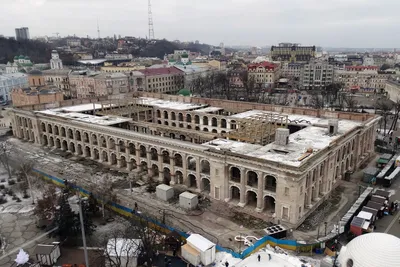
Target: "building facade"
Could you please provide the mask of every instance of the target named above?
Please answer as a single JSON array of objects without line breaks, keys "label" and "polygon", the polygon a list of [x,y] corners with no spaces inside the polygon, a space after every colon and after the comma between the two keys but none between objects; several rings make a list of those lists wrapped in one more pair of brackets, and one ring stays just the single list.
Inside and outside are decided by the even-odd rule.
[{"label": "building facade", "polygon": [[114,95],[124,93],[128,93],[130,89],[128,81],[128,76],[122,73],[105,73],[85,71],[71,72],[69,76],[69,81],[71,88],[71,96],[74,98],[92,98],[101,96]]},{"label": "building facade", "polygon": [[14,107],[19,107],[21,106],[34,105],[52,103],[63,101],[64,97],[63,92],[57,88],[53,87],[45,86],[40,87],[32,87],[13,89],[11,95]]},{"label": "building facade", "polygon": [[304,65],[304,63],[292,63],[284,62],[282,65],[282,76],[285,77],[289,77],[300,78]]},{"label": "building facade", "polygon": [[144,83],[144,90],[150,92],[166,93],[170,93],[174,94],[184,87],[184,72],[174,67],[165,67],[161,68],[148,68],[144,70],[138,70],[145,76]]},{"label": "building facade", "polygon": [[386,81],[385,88],[386,89],[384,89],[388,96],[390,100],[396,103],[399,99],[400,101],[400,81],[397,79],[389,79]]},{"label": "building facade", "polygon": [[280,77],[281,73],[280,65],[278,64],[267,62],[260,62],[262,63],[249,64],[247,70],[248,68],[248,78],[250,79],[254,79],[255,83],[261,88],[273,88]]},{"label": "building facade", "polygon": [[7,102],[11,100],[11,91],[16,88],[23,88],[28,86],[28,77],[26,74],[20,73],[8,73],[4,74],[0,74],[0,102]]},{"label": "building facade", "polygon": [[[152,94],[143,93],[142,97],[127,99],[129,103],[135,102],[140,104],[142,115],[131,116],[135,119],[127,124],[112,127],[94,121],[90,114],[94,107],[77,106],[73,109],[76,114],[81,108],[89,122],[85,123],[68,115],[68,109],[63,108],[36,112],[25,110],[14,109],[11,116],[14,136],[40,145],[59,149],[134,173],[145,180],[152,179],[171,185],[180,184],[194,191],[208,195],[216,201],[225,201],[240,207],[254,208],[254,212],[259,212],[276,222],[297,226],[326,199],[348,170],[356,170],[374,150],[373,144],[379,119],[372,114],[338,113],[319,110],[307,110],[307,115],[302,115],[305,121],[310,120],[313,125],[297,121],[301,113],[301,109],[291,108],[284,109],[288,114],[280,114],[278,120],[295,113],[287,128],[278,127],[271,144],[259,145],[226,139],[220,137],[204,143],[195,142],[194,137],[211,133],[215,136],[240,130],[242,120],[246,118],[255,122],[259,116],[260,121],[272,117],[274,112],[281,111],[283,107],[241,102],[235,102],[236,114],[223,115],[223,109],[232,107],[232,102],[217,99],[186,98],[168,95],[163,99],[151,98]],[[104,112],[99,104],[97,112]],[[318,142],[310,142],[314,137]]]},{"label": "building facade", "polygon": [[23,27],[21,28],[16,28],[15,30],[16,36],[16,40],[18,41],[22,40],[26,40],[30,39],[29,28],[27,27]]},{"label": "building facade", "polygon": [[277,46],[272,46],[270,50],[270,56],[273,61],[278,61],[294,63],[306,63],[315,58],[316,48],[315,46],[300,46],[299,44],[287,43],[281,43]]},{"label": "building facade", "polygon": [[335,70],[334,77],[335,82],[342,83],[345,85],[345,89],[360,88],[371,89],[382,90],[386,87],[386,82],[391,75],[392,74],[381,73],[371,70],[357,71]]},{"label": "building facade", "polygon": [[314,63],[305,64],[302,70],[300,80],[300,88],[310,90],[313,89],[321,89],[333,83],[334,75],[334,67],[326,62],[312,62]]}]

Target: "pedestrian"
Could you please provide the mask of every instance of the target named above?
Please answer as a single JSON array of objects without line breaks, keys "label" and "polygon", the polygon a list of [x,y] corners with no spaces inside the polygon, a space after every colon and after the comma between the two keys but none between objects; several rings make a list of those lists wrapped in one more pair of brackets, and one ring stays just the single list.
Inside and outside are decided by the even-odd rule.
[{"label": "pedestrian", "polygon": [[227,260],[225,263],[225,267],[229,267],[229,262]]},{"label": "pedestrian", "polygon": [[168,262],[168,260],[166,256],[164,258],[164,266],[166,267]]},{"label": "pedestrian", "polygon": [[134,204],[134,205],[136,212],[138,209],[138,205],[136,201]]},{"label": "pedestrian", "polygon": [[261,257],[259,253],[258,256],[258,262],[260,262]]},{"label": "pedestrian", "polygon": [[269,262],[271,259],[272,258],[270,253],[268,253],[269,258]]}]

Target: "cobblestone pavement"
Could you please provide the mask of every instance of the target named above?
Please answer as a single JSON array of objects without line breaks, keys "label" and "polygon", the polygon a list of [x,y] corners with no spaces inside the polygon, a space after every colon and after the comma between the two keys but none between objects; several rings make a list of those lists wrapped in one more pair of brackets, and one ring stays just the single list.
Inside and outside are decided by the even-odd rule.
[{"label": "cobblestone pavement", "polygon": [[[6,243],[6,248],[0,252],[0,267],[7,267],[12,265],[20,248],[22,248],[32,256],[33,251],[36,245],[37,244],[45,242],[51,242],[44,233],[44,232],[37,228],[35,222],[35,218],[31,212],[25,213],[13,213],[16,211],[26,208],[26,205],[20,204],[12,204],[10,209],[10,206],[0,206],[0,234],[4,239]],[[14,211],[12,213],[8,213],[6,209]]]}]

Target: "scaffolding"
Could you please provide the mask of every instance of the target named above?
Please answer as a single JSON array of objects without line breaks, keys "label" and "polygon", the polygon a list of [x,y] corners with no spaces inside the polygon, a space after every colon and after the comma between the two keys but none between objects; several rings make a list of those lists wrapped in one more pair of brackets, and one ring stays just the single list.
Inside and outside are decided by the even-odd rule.
[{"label": "scaffolding", "polygon": [[115,99],[109,100],[101,103],[101,110],[96,112],[97,115],[106,116],[110,115],[113,116],[127,117],[131,118],[135,121],[150,121],[152,118],[152,107],[143,104],[141,100],[135,99]]},{"label": "scaffolding", "polygon": [[265,113],[249,116],[251,117],[236,120],[236,128],[225,134],[225,138],[253,144],[267,145],[275,140],[275,133],[277,128],[286,128],[288,123],[288,116],[283,114],[271,113],[265,112]]}]

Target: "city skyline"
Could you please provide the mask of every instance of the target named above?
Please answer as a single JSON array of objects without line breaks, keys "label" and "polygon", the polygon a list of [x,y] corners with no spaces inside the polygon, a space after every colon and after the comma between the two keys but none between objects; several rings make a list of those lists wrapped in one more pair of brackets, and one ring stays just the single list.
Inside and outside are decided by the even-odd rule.
[{"label": "city skyline", "polygon": [[[396,32],[396,26],[400,19],[395,13],[400,7],[400,1],[387,0],[385,6],[371,0],[329,0],[322,3],[315,0],[304,0],[300,2],[289,0],[282,1],[274,0],[267,1],[257,0],[222,0],[218,1],[204,0],[198,3],[191,3],[181,0],[152,0],[152,7],[155,37],[159,39],[194,41],[216,45],[223,42],[227,45],[250,45],[259,46],[272,45],[282,42],[294,42],[310,45],[353,48],[366,47],[386,48],[397,47],[400,40],[400,35],[391,35],[390,32]],[[72,35],[97,37],[97,18],[102,37],[115,35],[143,37],[148,36],[147,1],[136,2],[125,0],[110,1],[106,0],[87,1],[69,0],[18,0],[3,6],[6,15],[0,18],[0,34],[7,36],[15,36],[15,28],[23,26],[29,27],[32,36],[55,36],[56,32],[63,36]]]}]

